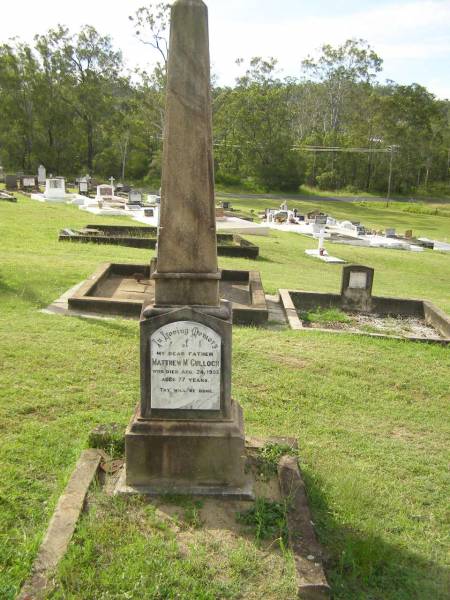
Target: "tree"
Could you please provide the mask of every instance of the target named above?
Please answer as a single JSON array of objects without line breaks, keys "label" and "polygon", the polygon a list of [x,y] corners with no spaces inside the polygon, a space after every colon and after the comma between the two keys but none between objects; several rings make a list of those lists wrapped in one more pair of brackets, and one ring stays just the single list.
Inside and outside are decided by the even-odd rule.
[{"label": "tree", "polygon": [[73,110],[84,128],[86,145],[85,154],[86,165],[89,170],[93,170],[96,151],[96,134],[100,129],[103,122],[107,119],[115,100],[115,93],[117,89],[117,82],[121,79],[122,61],[121,52],[113,49],[110,36],[101,36],[92,26],[85,26],[76,36],[71,36],[66,28],[60,27],[56,30],[52,30],[39,41],[54,64],[64,85],[59,90],[60,96],[66,104],[69,110]]},{"label": "tree", "polygon": [[39,66],[29,46],[18,42],[15,47],[7,44],[0,46],[0,103],[2,118],[0,122],[2,145],[6,146],[9,159],[6,164],[11,163],[18,165],[26,171],[31,171],[34,155],[34,147],[36,124],[35,112],[36,102],[35,92]]},{"label": "tree", "polygon": [[215,102],[215,120],[216,158],[219,176],[230,169],[242,177],[252,177],[259,183],[268,188],[292,190],[297,188],[301,180],[298,161],[292,150],[293,139],[290,124],[289,100],[292,85],[288,82],[283,82],[275,76],[276,63],[274,59],[263,60],[260,56],[252,59],[246,73],[238,79],[235,89],[225,89]]},{"label": "tree", "polygon": [[310,57],[302,62],[303,69],[313,80],[321,83],[324,94],[324,108],[327,118],[324,122],[325,131],[330,130],[335,133],[341,128],[346,104],[359,83],[369,86],[382,67],[382,60],[363,39],[358,40],[350,39],[336,49],[330,45],[324,45],[321,49],[322,55],[316,60]]},{"label": "tree", "polygon": [[155,49],[162,60],[162,64],[164,72],[166,71],[168,54],[168,32],[170,21],[170,4],[163,2],[152,3],[148,6],[141,7],[136,12],[134,17],[130,15],[129,19],[135,24],[135,33],[143,43],[149,45]]}]

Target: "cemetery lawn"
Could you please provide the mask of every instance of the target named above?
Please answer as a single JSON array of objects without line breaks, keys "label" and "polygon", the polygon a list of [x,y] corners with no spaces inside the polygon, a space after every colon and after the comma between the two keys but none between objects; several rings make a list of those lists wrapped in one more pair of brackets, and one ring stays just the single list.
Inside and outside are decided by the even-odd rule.
[{"label": "cemetery lawn", "polygon": [[[449,595],[448,528],[450,349],[434,345],[333,334],[235,327],[233,335],[233,396],[243,407],[249,436],[293,436],[299,440],[301,463],[317,530],[327,555],[326,570],[336,600],[445,600]],[[99,320],[43,314],[39,311],[93,271],[101,261],[148,262],[152,251],[114,246],[58,243],[58,229],[94,223],[131,223],[123,218],[96,218],[70,206],[42,204],[19,196],[18,204],[0,203],[0,591],[0,599],[12,600],[27,576],[55,505],[92,430],[96,424],[116,422],[126,427],[139,395],[138,326],[131,320]],[[103,517],[95,520],[92,512],[83,516],[70,549],[55,578],[55,588],[49,598],[281,598],[290,598],[289,569],[281,573],[278,588],[270,578],[255,591],[249,584],[264,577],[265,547],[243,548],[223,557],[221,543],[200,546],[187,553],[168,535],[158,534],[154,515],[138,502],[102,499]],[[334,255],[375,268],[374,294],[430,299],[450,314],[450,256],[440,252],[413,253],[332,245]],[[259,260],[219,258],[222,268],[260,269],[266,292],[273,293],[279,288],[339,291],[341,267],[317,262],[303,254],[317,243],[300,235],[279,233],[250,239],[261,247]],[[410,228],[427,236],[450,240],[450,218],[438,215],[417,215],[399,210],[326,202],[322,206],[336,217],[350,216],[370,225]],[[232,205],[244,211],[275,204],[266,200],[238,201]],[[316,204],[304,203],[310,211]]]}]

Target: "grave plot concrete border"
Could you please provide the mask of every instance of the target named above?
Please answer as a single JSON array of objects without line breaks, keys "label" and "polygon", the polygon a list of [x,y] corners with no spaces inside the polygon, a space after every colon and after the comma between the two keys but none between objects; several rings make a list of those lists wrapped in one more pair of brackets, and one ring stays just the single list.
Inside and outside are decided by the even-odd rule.
[{"label": "grave plot concrete border", "polygon": [[[289,545],[294,556],[298,589],[298,597],[307,600],[325,600],[330,598],[331,590],[327,580],[324,568],[324,558],[325,554],[316,534],[310,509],[305,485],[301,473],[298,456],[283,453],[278,462],[277,467],[278,483],[282,499],[286,502],[287,512],[287,521]],[[298,453],[298,444],[296,439],[287,437],[272,437],[263,439],[246,436],[246,450],[262,450],[267,443],[290,447],[293,452]]]},{"label": "grave plot concrete border", "polygon": [[[60,230],[58,241],[120,245],[122,246],[149,249],[155,249],[157,241],[157,227],[145,227],[105,225],[101,225],[87,224],[85,229],[99,230],[102,235],[80,233],[73,231],[69,228]],[[257,259],[259,255],[259,248],[258,246],[237,234],[225,234],[219,233],[217,236],[217,251],[219,256],[227,256],[253,259]]]},{"label": "grave plot concrete border", "polygon": [[219,256],[223,256],[238,257],[252,259],[257,259],[259,255],[259,246],[251,242],[237,234],[231,234],[217,233],[217,250]]},{"label": "grave plot concrete border", "polygon": [[[68,229],[61,230],[58,237],[58,241],[86,243],[93,243],[103,245],[118,245],[126,247],[130,247],[144,249],[155,249],[157,243],[156,228],[136,228],[143,231],[123,232],[108,232],[110,235],[87,234],[79,233],[75,231]],[[85,228],[102,230],[99,226],[88,226]],[[144,231],[148,229],[153,231]]]},{"label": "grave plot concrete border", "polygon": [[296,456],[283,455],[278,464],[278,477],[282,496],[288,504],[287,520],[289,536],[289,543],[294,556],[296,568],[299,597],[305,600],[324,600],[330,597],[331,590],[327,581],[323,565],[323,550],[317,538],[313,525],[312,516],[309,508],[305,485],[303,481]]},{"label": "grave plot concrete border", "polygon": [[345,311],[342,295],[336,294],[296,290],[279,289],[281,302],[291,329],[311,332],[324,331],[339,334],[343,333],[381,338],[394,339],[432,343],[446,345],[450,343],[450,317],[430,301],[417,299],[371,296],[372,304],[370,313],[397,316],[410,316],[424,319],[426,324],[431,325],[443,338],[405,337],[365,332],[353,332],[323,328],[310,328],[304,327],[298,315],[298,310],[309,310],[315,308],[338,308]]},{"label": "grave plot concrete border", "polygon": [[[139,318],[144,301],[139,299],[106,297],[96,295],[100,285],[106,281],[112,276],[121,275],[129,277],[139,273],[143,279],[150,279],[150,264],[103,263],[94,274],[84,281],[82,285],[68,299],[68,305],[69,309],[107,315],[115,315]],[[233,324],[246,325],[264,325],[268,319],[268,309],[259,271],[229,270],[221,270],[221,281],[225,283],[232,282],[247,288],[251,303],[244,305],[234,301],[232,297],[224,297],[233,303]]]},{"label": "grave plot concrete border", "polygon": [[[89,489],[97,475],[105,454],[101,449],[92,448],[83,450],[66,487],[59,499],[34,562],[29,576],[24,583],[16,600],[43,600],[49,592],[53,575],[67,551],[78,521],[83,511]],[[323,564],[324,552],[315,532],[306,491],[297,457],[285,453],[278,462],[277,468],[278,482],[281,495],[287,506],[287,520],[289,544],[294,556],[299,597],[308,600],[327,600],[330,596],[331,590],[327,580]],[[265,439],[246,437],[245,442],[246,451],[262,449],[267,442],[289,446],[295,451],[299,448],[295,439],[276,437]],[[115,493],[112,489],[105,493]],[[119,460],[115,463],[124,462]]]},{"label": "grave plot concrete border", "polygon": [[31,574],[24,584],[16,600],[37,600],[45,597],[47,588],[50,583],[51,577],[67,550],[80,515],[83,509],[88,490],[98,471],[102,457],[102,451],[95,449],[87,449],[82,452],[64,492],[60,497],[36,557],[33,563]]}]

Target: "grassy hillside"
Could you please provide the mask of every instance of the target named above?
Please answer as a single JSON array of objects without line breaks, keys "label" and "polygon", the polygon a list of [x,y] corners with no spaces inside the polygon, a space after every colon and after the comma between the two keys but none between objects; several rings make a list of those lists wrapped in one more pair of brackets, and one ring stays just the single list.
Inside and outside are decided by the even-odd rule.
[{"label": "grassy hillside", "polygon": [[[448,598],[448,418],[450,354],[447,348],[398,341],[236,327],[233,331],[233,397],[243,405],[248,435],[291,435],[299,440],[301,459],[317,530],[327,553],[327,572],[336,599],[345,600],[375,599],[396,600]],[[61,227],[108,221],[83,214],[76,207],[41,204],[21,197],[18,204],[0,203],[0,504],[0,597],[11,600],[27,575],[56,502],[94,425],[107,422],[128,423],[139,396],[138,323],[119,319],[104,321],[44,314],[38,311],[105,261],[147,262],[151,252],[121,247],[58,243],[57,234]],[[202,572],[208,561],[185,559],[175,542],[152,538],[152,514],[138,512],[143,524],[119,516],[126,507],[111,502],[100,520],[85,516],[57,578],[54,598],[252,598],[245,581],[251,580],[262,558],[255,554],[228,560],[221,588],[216,570]],[[332,245],[335,255],[376,268],[374,293],[429,298],[450,313],[450,256],[435,252],[411,253]],[[259,269],[268,292],[280,288],[338,291],[341,268],[316,262],[303,254],[313,242],[299,235],[276,233],[267,238],[252,238],[261,245],[261,260],[220,259],[221,266]],[[438,216],[428,216],[427,228],[450,236]],[[267,581],[266,598],[286,598],[283,593]],[[416,229],[409,214],[400,213],[401,227]],[[166,562],[184,577],[171,577]],[[381,216],[368,211],[364,222]],[[355,209],[344,205],[343,212]]]}]

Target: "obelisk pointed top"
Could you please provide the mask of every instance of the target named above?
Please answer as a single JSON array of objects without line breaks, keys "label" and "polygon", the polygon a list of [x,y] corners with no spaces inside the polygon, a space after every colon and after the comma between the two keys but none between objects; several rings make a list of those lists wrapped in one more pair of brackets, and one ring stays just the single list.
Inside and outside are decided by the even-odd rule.
[{"label": "obelisk pointed top", "polygon": [[203,0],[176,0],[176,2],[174,2],[173,6],[178,5],[191,5],[189,4],[196,5],[201,5],[206,6]]}]

